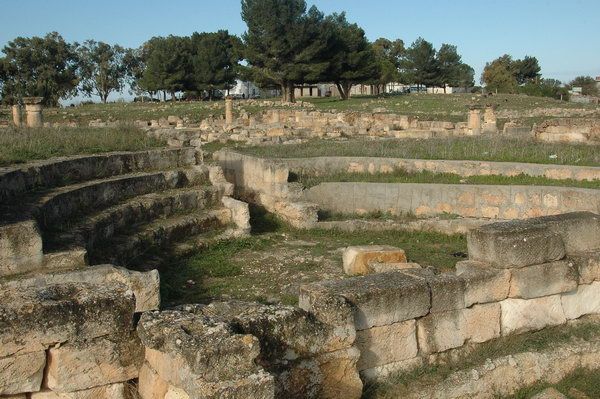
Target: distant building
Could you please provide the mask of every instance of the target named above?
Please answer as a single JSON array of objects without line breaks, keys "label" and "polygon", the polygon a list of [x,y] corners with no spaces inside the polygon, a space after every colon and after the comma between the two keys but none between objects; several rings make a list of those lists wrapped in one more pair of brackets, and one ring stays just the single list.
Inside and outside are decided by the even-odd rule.
[{"label": "distant building", "polygon": [[246,98],[255,98],[262,97],[262,98],[278,96],[280,95],[280,91],[275,89],[262,89],[257,86],[253,83],[249,81],[236,80],[235,85],[230,89],[228,94],[235,97]]}]

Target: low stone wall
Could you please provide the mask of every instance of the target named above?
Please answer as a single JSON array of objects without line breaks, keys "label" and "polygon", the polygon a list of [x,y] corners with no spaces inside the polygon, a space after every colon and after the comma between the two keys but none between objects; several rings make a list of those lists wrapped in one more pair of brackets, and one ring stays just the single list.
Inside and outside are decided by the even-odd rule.
[{"label": "low stone wall", "polygon": [[[29,397],[36,399],[61,397],[68,398],[126,399],[135,390],[142,399],[199,398],[267,399],[276,398],[361,398],[363,382],[440,360],[452,349],[564,323],[589,314],[600,314],[600,216],[589,213],[574,213],[557,216],[485,225],[468,233],[469,260],[457,263],[456,273],[436,274],[430,269],[408,269],[308,284],[301,288],[300,307],[231,301],[199,305],[186,305],[159,312],[158,272],[138,273],[108,265],[0,281],[0,381],[0,398]],[[498,392],[488,382],[480,388],[472,384],[467,387],[473,396],[490,397]],[[538,375],[530,378],[511,380],[502,392],[510,393],[543,377]],[[552,359],[568,359],[574,370],[577,366],[598,367],[594,362],[582,363],[584,357],[563,357],[559,354]],[[447,397],[458,397],[461,389],[453,389]]]},{"label": "low stone wall", "polygon": [[[492,224],[473,230],[468,236],[469,260],[457,263],[456,273],[438,275],[427,269],[410,269],[310,284],[301,288],[300,306],[322,320],[327,320],[340,330],[355,331],[354,344],[361,353],[356,366],[364,380],[376,379],[397,371],[409,370],[435,359],[437,354],[472,343],[481,343],[500,337],[562,324],[585,315],[600,313],[600,216],[588,213],[574,213],[559,216]],[[327,306],[334,302],[338,307]]]},{"label": "low stone wall", "polygon": [[537,140],[551,142],[577,143],[590,144],[600,144],[600,121],[597,119],[580,119],[563,118],[559,119],[554,119],[546,121],[537,126],[534,131],[534,135]]},{"label": "low stone wall", "polygon": [[426,171],[434,173],[452,173],[463,177],[492,175],[511,176],[523,175],[544,177],[549,179],[595,180],[600,180],[600,167],[595,167],[564,165],[500,162],[461,160],[431,160],[367,157],[313,157],[307,158],[273,159],[277,163],[287,166],[292,173],[320,176],[338,173],[390,173],[396,170],[403,170],[409,172],[419,172]]},{"label": "low stone wall", "polygon": [[433,216],[445,213],[466,217],[500,219],[519,219],[547,215],[553,215],[573,211],[583,211],[600,212],[600,190],[549,186],[468,185],[436,184],[337,182],[326,182],[303,191],[303,200],[318,204],[319,209],[335,213],[358,214],[380,211],[398,215],[409,213],[419,216]]},{"label": "low stone wall", "polygon": [[234,184],[236,196],[245,201],[262,206],[269,211],[277,215],[295,227],[306,228],[314,226],[317,222],[317,209],[316,205],[303,201],[301,195],[302,189],[301,185],[288,183],[289,169],[285,166],[272,161],[229,151],[218,151],[213,154],[213,159],[219,163],[228,181]]}]

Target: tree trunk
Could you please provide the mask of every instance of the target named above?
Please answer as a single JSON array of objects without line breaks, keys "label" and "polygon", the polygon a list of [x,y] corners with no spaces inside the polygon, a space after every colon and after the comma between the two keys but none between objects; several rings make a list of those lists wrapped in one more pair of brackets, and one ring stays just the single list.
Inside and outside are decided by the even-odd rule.
[{"label": "tree trunk", "polygon": [[342,100],[346,100],[348,99],[350,94],[350,90],[352,86],[352,82],[336,82],[336,85],[340,94],[340,96]]},{"label": "tree trunk", "polygon": [[166,92],[164,89],[162,95],[163,93],[163,102],[166,102]]},{"label": "tree trunk", "polygon": [[282,100],[283,102],[287,102],[294,103],[295,101],[294,87],[294,83],[290,82],[286,82],[281,85],[282,89]]}]

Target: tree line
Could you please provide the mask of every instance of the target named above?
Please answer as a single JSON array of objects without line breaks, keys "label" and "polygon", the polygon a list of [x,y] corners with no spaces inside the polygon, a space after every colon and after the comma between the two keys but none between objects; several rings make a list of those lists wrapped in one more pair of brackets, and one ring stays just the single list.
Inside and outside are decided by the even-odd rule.
[{"label": "tree line", "polygon": [[552,97],[559,99],[566,99],[569,95],[569,90],[573,87],[582,87],[582,94],[587,95],[598,95],[598,88],[595,79],[589,76],[581,76],[577,77],[567,84],[563,86],[562,82],[556,79],[547,78],[543,78],[541,74],[541,68],[536,57],[526,56],[522,59],[514,59],[510,55],[506,54],[486,64],[481,77],[481,83],[484,84],[488,91],[504,93],[519,93],[536,96]]},{"label": "tree line", "polygon": [[261,88],[279,88],[285,101],[294,101],[294,88],[299,85],[329,82],[335,84],[342,99],[347,99],[352,87],[357,84],[371,84],[381,89],[390,82],[431,86],[473,86],[473,69],[462,61],[455,45],[443,44],[437,51],[432,44],[420,38],[406,48],[403,41],[382,38],[370,43],[361,27],[348,21],[344,13],[324,14],[314,6],[307,8],[305,0],[241,0],[241,15],[248,27],[240,38],[225,30],[181,36],[153,37],[136,50],[89,39],[82,43],[68,43],[56,31],[43,37],[19,37],[5,45],[0,62],[0,95],[4,103],[14,103],[27,96],[42,96],[46,105],[57,105],[60,99],[69,98],[77,94],[96,95],[105,103],[110,93],[128,88],[134,93],[162,94],[164,99],[183,92],[193,96],[202,94],[212,97],[216,91],[231,88],[237,79],[254,81]]}]

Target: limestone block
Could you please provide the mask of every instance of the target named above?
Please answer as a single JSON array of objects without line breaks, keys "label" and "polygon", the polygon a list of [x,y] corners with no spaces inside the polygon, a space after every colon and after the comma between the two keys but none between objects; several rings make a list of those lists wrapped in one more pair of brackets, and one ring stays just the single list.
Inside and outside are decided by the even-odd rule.
[{"label": "limestone block", "polygon": [[550,262],[561,259],[565,256],[565,249],[560,235],[541,225],[535,223],[535,218],[525,220],[515,220],[507,222],[489,224],[469,231],[467,238],[468,250],[470,259],[487,263],[497,268],[514,268]]},{"label": "limestone block", "polygon": [[467,338],[466,324],[463,309],[437,313],[432,313],[422,318],[417,321],[417,330],[418,342],[420,351],[426,354],[446,351],[446,350],[462,346]]},{"label": "limestone block", "polygon": [[165,395],[163,399],[189,399],[190,397],[184,390],[173,386],[169,386],[168,390]]},{"label": "limestone block", "polygon": [[356,367],[360,354],[359,350],[355,346],[347,349],[328,353],[318,356],[316,359],[321,375],[321,385],[317,397],[324,399],[336,399],[340,398],[351,399],[357,399],[361,398],[363,385]]},{"label": "limestone block", "polygon": [[409,320],[403,322],[362,330],[357,333],[356,345],[361,354],[357,366],[359,371],[391,363],[410,359],[416,356],[418,351],[416,333],[416,324],[414,320]]},{"label": "limestone block", "polygon": [[350,276],[359,275],[364,275],[369,273],[369,263],[387,263],[406,262],[407,260],[404,250],[392,246],[384,245],[365,245],[363,246],[350,246],[345,249],[343,255],[343,268],[345,273]]},{"label": "limestone block", "polygon": [[574,254],[569,256],[568,260],[573,263],[579,277],[579,284],[590,284],[595,281],[600,281],[600,251],[594,251],[590,252],[586,252]]},{"label": "limestone block", "polygon": [[157,270],[153,270],[146,272],[138,272],[111,265],[95,265],[95,266],[72,271],[41,274],[18,280],[9,281],[4,287],[16,290],[29,289],[28,287],[54,284],[77,283],[81,282],[85,283],[103,285],[109,285],[113,283],[121,283],[128,287],[134,294],[135,298],[136,312],[159,309],[160,303],[160,288],[159,275]]},{"label": "limestone block", "polygon": [[[424,278],[411,276],[399,271],[386,273],[374,274],[358,277],[351,277],[339,280],[324,281],[305,286],[304,291],[316,291],[326,292],[332,296],[339,296],[343,298],[352,306],[354,317],[354,322],[357,330],[367,329],[376,326],[386,325],[419,317],[428,313],[430,306],[430,293],[428,284]],[[303,296],[301,287],[301,305],[304,301]]]},{"label": "limestone block", "polygon": [[456,271],[465,281],[465,306],[469,307],[477,303],[497,302],[507,298],[510,286],[510,270],[494,269],[483,263],[472,261],[462,261],[456,263]]},{"label": "limestone block", "polygon": [[334,351],[348,347],[352,343],[340,340],[335,329],[319,320],[311,314],[302,309],[293,306],[277,305],[265,305],[257,303],[240,301],[233,301],[221,302],[215,301],[208,305],[200,307],[196,305],[182,305],[182,309],[194,312],[195,308],[208,317],[234,325],[238,333],[250,334],[258,339],[261,344],[261,351],[258,362],[264,366],[271,366],[280,362],[285,363],[289,360],[313,357],[315,354]]},{"label": "limestone block", "polygon": [[564,243],[566,253],[569,254],[586,251],[600,250],[600,216],[591,212],[573,212],[558,215],[541,217],[536,221],[548,229],[560,235]]},{"label": "limestone block", "polygon": [[464,301],[465,297],[465,280],[460,276],[449,274],[442,274],[432,276],[427,279],[431,293],[431,304],[430,313],[443,312],[451,310],[463,309],[465,305]]},{"label": "limestone block", "polygon": [[567,293],[561,295],[562,306],[567,319],[575,319],[588,314],[595,314],[600,313],[600,282],[595,282],[588,285],[579,285],[575,291]]},{"label": "limestone block", "polygon": [[124,336],[100,337],[84,343],[68,343],[48,350],[48,364],[46,372],[46,383],[48,388],[57,392],[72,392],[109,384],[126,381],[137,378],[139,369],[144,357],[143,348],[136,333]]},{"label": "limestone block", "polygon": [[377,381],[381,380],[385,381],[388,377],[402,373],[409,372],[423,365],[424,363],[424,357],[418,356],[407,360],[391,363],[363,370],[359,372],[362,380],[366,382]]},{"label": "limestone block", "polygon": [[42,239],[37,224],[33,219],[28,221],[0,226],[0,277],[28,272],[41,266],[43,258],[42,247]]},{"label": "limestone block", "polygon": [[301,286],[299,292],[299,307],[313,315],[320,321],[328,325],[333,329],[332,336],[332,345],[336,345],[340,347],[347,347],[354,343],[356,336],[356,331],[354,319],[354,307],[343,295],[330,288],[329,284],[313,283],[313,284]]},{"label": "limestone block", "polygon": [[223,197],[222,200],[223,205],[231,211],[232,216],[232,220],[235,225],[237,230],[244,234],[249,234],[251,229],[250,222],[250,216],[249,207],[247,203],[234,199],[230,197]]},{"label": "limestone block", "polygon": [[65,393],[61,393],[50,391],[45,391],[33,393],[31,395],[31,399],[130,399],[131,395],[130,393],[132,389],[127,383],[117,383],[74,392]]},{"label": "limestone block", "polygon": [[510,284],[510,290],[509,297],[527,299],[551,295],[566,292],[573,290],[577,287],[577,273],[572,262],[564,261],[558,261],[539,265],[528,266],[518,269],[511,270],[512,276]]},{"label": "limestone block", "polygon": [[138,383],[138,392],[141,399],[163,399],[169,388],[169,384],[165,381],[149,366],[147,362],[144,362],[139,372]]},{"label": "limestone block", "polygon": [[34,392],[40,390],[43,377],[44,368],[46,363],[46,353],[41,351],[0,358],[0,395],[16,394],[26,392]]},{"label": "limestone block", "polygon": [[206,381],[235,380],[255,372],[259,369],[255,362],[260,350],[257,339],[249,334],[237,334],[225,323],[210,320],[206,316],[177,310],[159,312],[155,311],[144,313],[138,323],[137,332],[142,342],[146,347],[146,361],[163,379],[176,386],[184,388],[188,393],[196,390],[187,388],[185,384],[192,384],[200,378]]},{"label": "limestone block", "polygon": [[502,335],[514,333],[519,333],[534,330],[538,330],[548,326],[560,325],[566,322],[566,318],[561,303],[561,295],[554,295],[545,297],[530,299],[516,299],[510,298],[500,302],[502,311],[501,320],[502,325],[501,327]]},{"label": "limestone block", "polygon": [[375,262],[377,263],[369,263],[368,265],[369,273],[381,273],[400,270],[413,269],[421,269],[421,266],[419,264],[412,262],[403,262],[385,263],[381,263]]},{"label": "limestone block", "polygon": [[124,285],[119,283],[97,285],[83,282],[29,286],[16,289],[0,285],[0,296],[4,299],[0,304],[0,356],[6,356],[17,352],[21,353],[34,352],[46,349],[48,346],[67,341],[73,342],[92,339],[104,335],[124,333],[132,329],[135,300],[133,292]]},{"label": "limestone block", "polygon": [[500,319],[501,313],[501,307],[499,303],[490,303],[486,304],[475,305],[470,308],[464,310],[466,335],[470,342],[481,343],[499,337],[501,333]]}]

